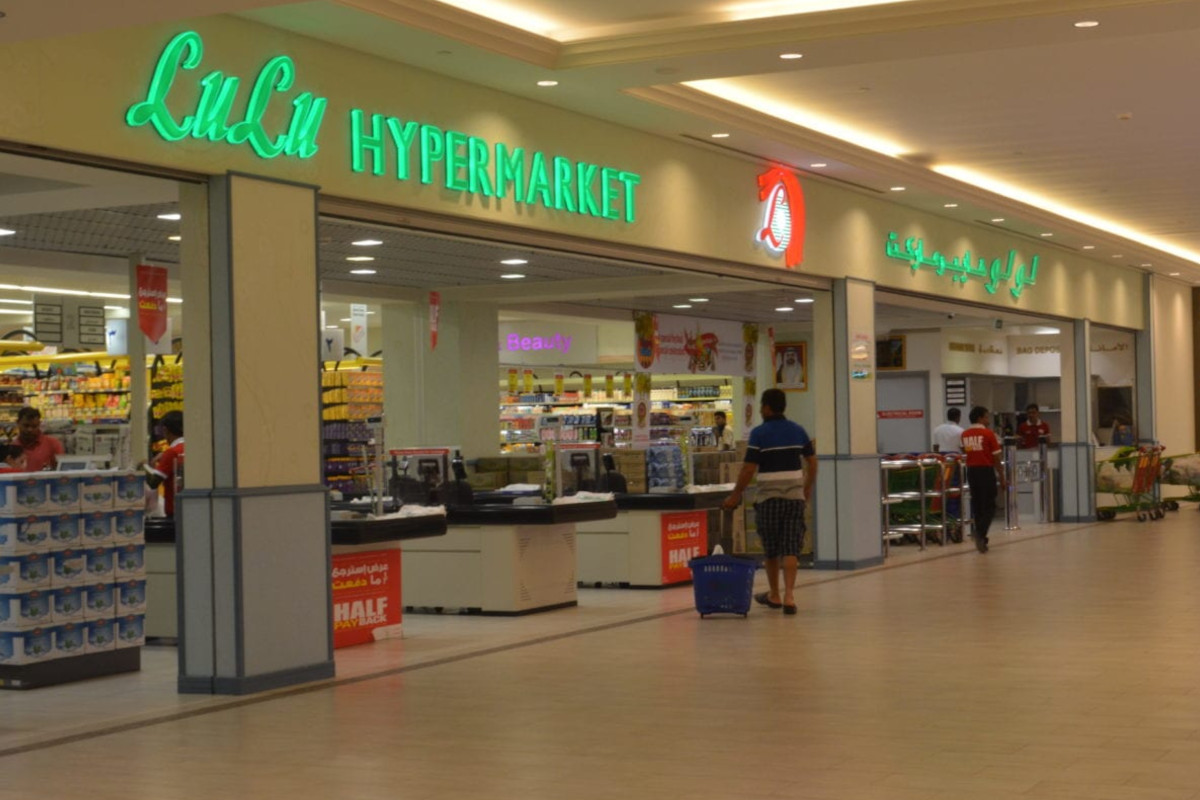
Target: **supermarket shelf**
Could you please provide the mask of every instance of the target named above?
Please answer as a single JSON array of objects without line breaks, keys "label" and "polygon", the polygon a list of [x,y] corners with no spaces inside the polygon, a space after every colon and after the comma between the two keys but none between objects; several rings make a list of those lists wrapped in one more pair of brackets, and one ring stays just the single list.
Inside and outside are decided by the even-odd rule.
[{"label": "supermarket shelf", "polygon": [[46,390],[29,393],[23,393],[23,397],[53,396],[82,394],[80,395],[95,394],[128,394],[132,391],[128,389],[93,390],[59,389],[61,390]]}]

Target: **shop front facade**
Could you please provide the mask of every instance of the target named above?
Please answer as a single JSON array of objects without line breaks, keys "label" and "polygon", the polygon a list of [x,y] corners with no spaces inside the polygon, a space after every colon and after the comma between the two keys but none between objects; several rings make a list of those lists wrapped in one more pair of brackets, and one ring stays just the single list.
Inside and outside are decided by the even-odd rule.
[{"label": "shop front facade", "polygon": [[[321,478],[321,404],[311,376],[319,345],[318,215],[326,215],[676,269],[682,281],[751,280],[788,290],[816,288],[804,402],[810,409],[821,465],[815,509],[817,566],[847,570],[881,563],[875,309],[879,292],[895,292],[980,308],[1060,320],[1062,517],[1077,521],[1094,518],[1091,383],[1094,324],[1134,333],[1139,436],[1184,452],[1194,449],[1191,352],[1192,299],[1187,286],[977,224],[965,224],[779,167],[672,141],[238,19],[218,16],[183,26],[157,26],[7,47],[0,57],[7,101],[0,113],[0,143],[9,151],[179,177],[188,417],[187,485],[181,497],[181,690],[240,694],[333,675],[327,501]],[[389,444],[495,442],[499,290],[463,290],[438,297],[438,350],[410,338],[426,382],[389,374],[388,382],[412,387],[389,397]],[[406,310],[384,311],[393,330],[428,332],[429,298],[421,296]],[[734,408],[739,415],[776,376],[762,365],[740,385]],[[761,326],[758,363],[772,363],[770,326]]]}]

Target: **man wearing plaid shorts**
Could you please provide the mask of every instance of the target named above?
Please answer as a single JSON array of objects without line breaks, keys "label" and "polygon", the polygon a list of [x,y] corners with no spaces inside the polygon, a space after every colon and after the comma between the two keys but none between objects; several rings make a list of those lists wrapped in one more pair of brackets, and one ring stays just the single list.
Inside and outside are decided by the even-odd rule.
[{"label": "man wearing plaid shorts", "polygon": [[[793,588],[798,570],[798,559],[805,530],[804,517],[805,503],[810,500],[817,470],[814,442],[802,426],[785,418],[786,394],[780,389],[769,389],[763,393],[761,401],[763,424],[753,429],[750,435],[744,465],[734,489],[722,506],[730,511],[739,506],[746,488],[758,474],[758,493],[755,505],[757,527],[765,552],[765,565],[771,591],[755,595],[755,601],[772,608],[782,608],[787,615],[797,614]],[[782,597],[779,574],[781,561],[784,575]]]}]

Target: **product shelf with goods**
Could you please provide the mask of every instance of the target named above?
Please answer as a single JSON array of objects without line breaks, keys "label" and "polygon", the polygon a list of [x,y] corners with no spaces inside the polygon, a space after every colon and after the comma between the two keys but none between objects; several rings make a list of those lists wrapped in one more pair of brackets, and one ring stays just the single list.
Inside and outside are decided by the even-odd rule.
[{"label": "product shelf with goods", "polygon": [[383,376],[378,358],[362,361],[327,364],[321,373],[323,453],[323,473],[325,485],[344,494],[363,494],[366,490],[370,465],[370,449],[367,445],[374,437],[367,421],[381,416],[383,411]]},{"label": "product shelf with goods", "polygon": [[146,610],[144,477],[136,472],[76,471],[0,475],[0,688],[25,689],[139,669]]}]

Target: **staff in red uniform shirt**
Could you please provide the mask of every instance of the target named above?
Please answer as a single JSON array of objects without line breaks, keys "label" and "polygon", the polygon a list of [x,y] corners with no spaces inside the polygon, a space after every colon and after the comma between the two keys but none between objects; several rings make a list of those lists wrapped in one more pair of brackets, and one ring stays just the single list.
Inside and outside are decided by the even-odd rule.
[{"label": "staff in red uniform shirt", "polygon": [[1043,436],[1049,437],[1050,433],[1049,425],[1045,421],[1040,419],[1040,412],[1037,404],[1031,402],[1026,409],[1026,421],[1018,426],[1019,447],[1023,449],[1036,449],[1039,445],[1039,439]]},{"label": "staff in red uniform shirt", "polygon": [[980,553],[988,552],[988,532],[996,511],[998,491],[1006,488],[1001,455],[1002,449],[998,439],[990,427],[990,413],[985,407],[976,406],[968,413],[971,426],[962,433],[962,450],[966,454],[967,472],[975,534],[975,544]]},{"label": "staff in red uniform shirt", "polygon": [[148,486],[153,489],[163,486],[164,510],[167,517],[173,517],[175,510],[176,479],[177,467],[184,454],[185,445],[183,435],[183,414],[179,411],[171,411],[164,415],[161,423],[166,432],[170,444],[167,450],[160,454],[146,469]]},{"label": "staff in red uniform shirt", "polygon": [[41,429],[42,414],[37,408],[25,406],[18,413],[18,441],[25,453],[27,471],[33,472],[57,468],[57,455],[64,454],[64,446],[57,438],[44,434]]}]

